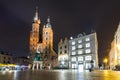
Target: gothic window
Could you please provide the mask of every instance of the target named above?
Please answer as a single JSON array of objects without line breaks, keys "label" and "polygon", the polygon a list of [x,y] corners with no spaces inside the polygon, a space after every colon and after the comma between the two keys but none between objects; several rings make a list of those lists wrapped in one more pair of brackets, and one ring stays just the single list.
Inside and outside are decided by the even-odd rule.
[{"label": "gothic window", "polygon": [[47,36],[46,39],[47,40],[48,40]]},{"label": "gothic window", "polygon": [[48,33],[49,32],[46,32],[46,36]]},{"label": "gothic window", "polygon": [[34,50],[35,50],[34,46],[33,49]]}]

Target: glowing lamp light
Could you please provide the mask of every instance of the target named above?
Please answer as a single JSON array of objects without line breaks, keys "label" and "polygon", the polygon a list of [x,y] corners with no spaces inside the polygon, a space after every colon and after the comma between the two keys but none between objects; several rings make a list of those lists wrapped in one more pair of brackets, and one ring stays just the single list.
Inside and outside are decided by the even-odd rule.
[{"label": "glowing lamp light", "polygon": [[74,37],[70,37],[71,41],[73,38]]},{"label": "glowing lamp light", "polygon": [[106,63],[108,62],[107,58],[105,58],[103,62]]}]

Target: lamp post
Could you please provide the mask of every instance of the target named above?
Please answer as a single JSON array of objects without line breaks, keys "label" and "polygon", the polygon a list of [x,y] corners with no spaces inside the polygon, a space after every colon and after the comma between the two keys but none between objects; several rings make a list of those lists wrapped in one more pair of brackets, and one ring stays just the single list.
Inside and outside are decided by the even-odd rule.
[{"label": "lamp post", "polygon": [[105,69],[106,69],[108,60],[106,57],[104,60],[103,59]]}]

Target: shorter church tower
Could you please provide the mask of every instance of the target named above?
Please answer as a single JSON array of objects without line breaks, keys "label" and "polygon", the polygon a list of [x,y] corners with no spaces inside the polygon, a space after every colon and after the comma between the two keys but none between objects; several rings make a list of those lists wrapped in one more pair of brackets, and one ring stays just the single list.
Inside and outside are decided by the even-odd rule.
[{"label": "shorter church tower", "polygon": [[[42,39],[44,46],[45,44],[45,46],[47,50],[47,51],[50,50],[50,52],[53,48],[53,32],[52,27],[50,22],[50,18],[48,16],[47,23],[47,24],[43,26],[43,38],[42,36],[43,41]],[[48,53],[49,53],[49,52],[45,52]]]},{"label": "shorter church tower", "polygon": [[[48,16],[47,21],[47,22],[43,27],[43,35],[42,40],[44,47],[44,59],[43,63],[44,61],[44,66],[50,67],[53,67],[53,60],[56,58],[56,54],[54,50],[53,49],[53,32],[52,27],[50,22],[50,18]],[[52,66],[51,66],[51,65],[52,65]]]}]

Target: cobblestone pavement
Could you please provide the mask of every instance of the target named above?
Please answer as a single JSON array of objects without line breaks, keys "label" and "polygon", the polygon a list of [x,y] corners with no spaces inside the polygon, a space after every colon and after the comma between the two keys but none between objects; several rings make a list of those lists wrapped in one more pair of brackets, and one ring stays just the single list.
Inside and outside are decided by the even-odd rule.
[{"label": "cobblestone pavement", "polygon": [[102,71],[93,71],[91,72],[87,71],[81,72],[77,70],[43,70],[39,71],[1,71],[0,74],[0,80],[120,80],[120,71],[112,71],[108,70],[104,71],[106,70]]}]

